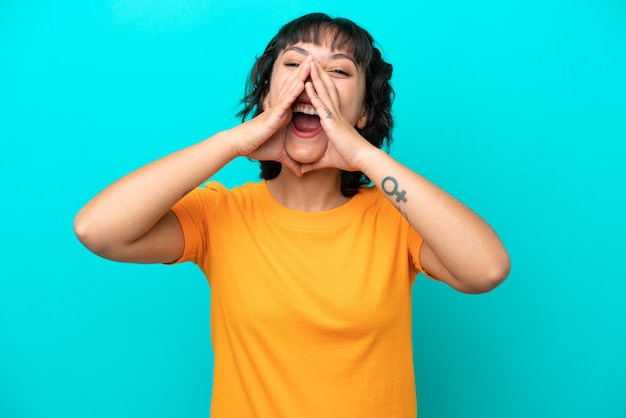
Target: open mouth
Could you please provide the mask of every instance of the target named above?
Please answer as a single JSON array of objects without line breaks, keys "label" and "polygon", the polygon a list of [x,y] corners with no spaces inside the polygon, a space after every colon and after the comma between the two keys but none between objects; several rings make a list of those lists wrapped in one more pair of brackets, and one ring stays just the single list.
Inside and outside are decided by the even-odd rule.
[{"label": "open mouth", "polygon": [[299,102],[294,105],[292,109],[293,113],[291,124],[294,130],[300,136],[310,137],[318,133],[321,128],[320,118],[314,108],[311,104]]}]

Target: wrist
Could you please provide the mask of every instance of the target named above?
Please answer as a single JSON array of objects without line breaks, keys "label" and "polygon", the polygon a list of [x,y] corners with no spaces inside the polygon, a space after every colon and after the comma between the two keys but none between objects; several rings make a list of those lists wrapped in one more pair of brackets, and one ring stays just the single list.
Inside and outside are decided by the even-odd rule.
[{"label": "wrist", "polygon": [[213,142],[213,147],[217,147],[217,149],[221,149],[225,156],[226,156],[231,160],[242,155],[241,152],[238,139],[239,133],[234,127],[230,129],[224,130],[216,133],[212,138],[209,138],[209,141]]},{"label": "wrist", "polygon": [[367,176],[371,178],[371,174],[375,168],[379,165],[382,159],[388,157],[387,153],[381,149],[373,145],[369,144],[368,148],[363,150],[360,156],[358,166],[360,171]]},{"label": "wrist", "polygon": [[262,114],[254,118],[246,121],[223,132],[226,139],[233,148],[233,152],[238,156],[243,156],[248,157],[262,144],[270,137],[273,132],[266,132],[267,130],[263,123],[265,116]]},{"label": "wrist", "polygon": [[246,126],[250,122],[248,121],[223,131],[219,135],[219,139],[227,144],[231,153],[232,153],[233,157],[246,156],[251,152],[246,145],[250,137],[250,133],[246,133]]}]

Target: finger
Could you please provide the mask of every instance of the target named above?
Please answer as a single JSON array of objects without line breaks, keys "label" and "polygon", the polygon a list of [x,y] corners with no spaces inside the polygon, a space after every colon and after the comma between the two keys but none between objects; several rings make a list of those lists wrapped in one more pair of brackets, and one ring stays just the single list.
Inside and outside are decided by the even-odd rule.
[{"label": "finger", "polygon": [[[266,105],[266,109],[270,109],[273,107],[279,108],[281,111],[285,111],[289,109],[304,89],[304,82],[308,77],[310,73],[310,63],[311,59],[306,58],[296,70],[291,73],[285,80],[282,86],[270,86],[270,91],[272,88],[276,89],[280,89],[279,92],[277,102],[272,107],[269,101]],[[269,91],[266,97],[267,99],[269,96]]]},{"label": "finger", "polygon": [[281,96],[286,95],[287,98],[291,98],[293,103],[303,89],[304,81],[310,76],[312,57],[306,57],[304,61],[299,65],[297,70],[292,72],[285,82]]},{"label": "finger", "polygon": [[288,157],[286,158],[281,160],[281,164],[285,167],[292,171],[297,177],[301,177],[304,173],[302,170],[302,164],[296,162]]},{"label": "finger", "polygon": [[[324,124],[324,120],[333,119],[335,116],[334,110],[331,109],[318,94],[316,90],[311,82],[307,82],[305,85],[305,89],[310,99],[312,104],[315,108],[319,116]],[[332,101],[327,97],[326,101]]]},{"label": "finger", "polygon": [[330,166],[328,164],[324,164],[320,161],[317,162],[313,163],[302,164],[300,169],[302,174],[305,174],[322,168],[326,168]]},{"label": "finger", "polygon": [[[318,61],[314,61],[311,65],[311,79],[313,82],[315,88],[325,100],[326,105],[332,104],[334,107],[338,108],[339,98],[337,89],[335,84],[331,77],[322,69]],[[330,101],[326,100],[326,96]]]}]

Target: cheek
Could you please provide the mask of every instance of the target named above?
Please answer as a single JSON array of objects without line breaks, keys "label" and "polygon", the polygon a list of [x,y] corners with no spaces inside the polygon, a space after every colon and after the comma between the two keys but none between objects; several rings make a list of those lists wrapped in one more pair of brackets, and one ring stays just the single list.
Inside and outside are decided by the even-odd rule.
[{"label": "cheek", "polygon": [[264,90],[263,104],[264,110],[269,109],[275,103],[276,99],[274,96],[279,89],[280,83],[280,74],[276,70],[276,68],[273,68],[271,73],[269,79],[265,81]]},{"label": "cheek", "polygon": [[348,118],[353,125],[357,124],[363,115],[363,110],[365,107],[365,86],[358,82],[357,86],[353,85],[345,90],[341,97],[341,110],[344,116]]},{"label": "cheek", "polygon": [[365,106],[363,100],[355,97],[355,100],[348,100],[346,103],[342,104],[342,113],[347,120],[354,126],[360,123],[361,119],[363,118]]},{"label": "cheek", "polygon": [[264,100],[264,105],[270,108],[278,102],[280,97],[280,93],[285,81],[284,77],[280,73],[272,74],[271,79],[267,83],[266,90]]}]

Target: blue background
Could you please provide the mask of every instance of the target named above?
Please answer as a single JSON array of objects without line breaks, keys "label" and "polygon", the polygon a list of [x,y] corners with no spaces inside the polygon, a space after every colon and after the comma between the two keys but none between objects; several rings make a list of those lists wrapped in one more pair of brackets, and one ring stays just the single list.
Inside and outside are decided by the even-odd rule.
[{"label": "blue background", "polygon": [[[71,231],[74,213],[98,191],[130,170],[235,124],[245,78],[255,58],[282,24],[304,13],[318,10],[355,20],[374,35],[394,69],[396,130],[391,154],[468,204],[496,227],[512,256],[513,266],[509,279],[492,293],[468,296],[420,276],[414,287],[414,353],[421,418],[626,417],[626,313],[624,167],[626,132],[626,4],[620,0],[407,1],[295,1],[108,0],[52,2],[25,0],[0,4],[0,167],[2,178],[2,267],[0,271],[0,417],[204,417],[208,414],[212,367],[208,312],[210,289],[196,266],[137,266],[104,261],[81,247]],[[258,178],[257,165],[239,158],[215,177],[229,186]]]}]

